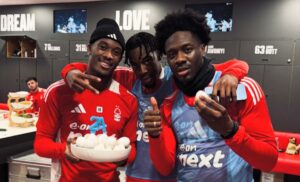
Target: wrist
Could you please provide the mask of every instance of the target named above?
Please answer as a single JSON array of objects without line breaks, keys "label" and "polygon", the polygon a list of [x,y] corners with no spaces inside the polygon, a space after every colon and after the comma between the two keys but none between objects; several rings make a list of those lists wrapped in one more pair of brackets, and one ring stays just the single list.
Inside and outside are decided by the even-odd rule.
[{"label": "wrist", "polygon": [[224,134],[221,134],[221,137],[224,139],[229,139],[233,137],[237,132],[239,128],[238,122],[234,121],[233,120],[233,124],[232,129]]}]

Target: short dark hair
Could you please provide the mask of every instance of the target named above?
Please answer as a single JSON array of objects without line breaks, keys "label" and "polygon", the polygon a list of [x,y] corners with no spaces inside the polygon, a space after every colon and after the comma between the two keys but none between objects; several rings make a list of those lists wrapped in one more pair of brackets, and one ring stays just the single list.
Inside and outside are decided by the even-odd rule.
[{"label": "short dark hair", "polygon": [[125,52],[125,64],[127,64],[129,65],[128,61],[129,59],[129,55],[130,51],[138,47],[142,50],[142,46],[144,46],[146,51],[146,53],[148,56],[150,52],[157,51],[157,45],[155,37],[151,34],[146,32],[140,32],[136,34],[135,34],[129,38],[127,42],[126,41]]},{"label": "short dark hair", "polygon": [[156,35],[158,45],[158,49],[161,53],[165,53],[165,43],[168,38],[174,33],[178,31],[189,31],[191,32],[199,38],[199,41],[205,45],[209,44],[210,38],[210,29],[208,25],[207,24],[206,19],[204,16],[197,13],[189,9],[184,9],[186,10],[182,10],[166,15],[164,19],[163,19],[155,25]]},{"label": "short dark hair", "polygon": [[33,80],[36,82],[37,82],[37,78],[35,77],[28,77],[25,81],[26,85],[28,81]]}]

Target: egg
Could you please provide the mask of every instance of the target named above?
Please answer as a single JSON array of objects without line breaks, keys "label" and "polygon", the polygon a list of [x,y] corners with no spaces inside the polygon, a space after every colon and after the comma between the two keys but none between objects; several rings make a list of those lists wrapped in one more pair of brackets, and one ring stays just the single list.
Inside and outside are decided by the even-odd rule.
[{"label": "egg", "polygon": [[111,137],[110,135],[107,139],[106,137],[105,143],[104,143],[106,147],[109,146],[111,146],[112,149],[115,145],[117,141],[117,140],[113,134]]},{"label": "egg", "polygon": [[87,140],[85,140],[84,144],[84,148],[94,148],[94,144],[93,141]]},{"label": "egg", "polygon": [[78,137],[76,141],[76,145],[80,147],[84,147],[84,145],[85,139],[81,136],[79,137]]},{"label": "egg", "polygon": [[96,146],[98,144],[98,140],[96,135],[94,134],[90,134],[88,140],[91,141],[93,146]]},{"label": "egg", "polygon": [[101,143],[103,143],[104,144],[106,140],[107,137],[109,137],[105,134],[101,134],[97,135],[98,144]]},{"label": "egg", "polygon": [[84,138],[87,139],[89,138],[91,134],[90,133],[86,133],[88,134],[85,134]]},{"label": "egg", "polygon": [[130,143],[130,141],[128,137],[122,137],[118,139],[116,144],[118,145],[122,144],[125,148],[129,147]]},{"label": "egg", "polygon": [[204,91],[200,90],[196,93],[195,99],[198,100],[200,100],[200,97],[204,97],[209,98],[209,97]]}]

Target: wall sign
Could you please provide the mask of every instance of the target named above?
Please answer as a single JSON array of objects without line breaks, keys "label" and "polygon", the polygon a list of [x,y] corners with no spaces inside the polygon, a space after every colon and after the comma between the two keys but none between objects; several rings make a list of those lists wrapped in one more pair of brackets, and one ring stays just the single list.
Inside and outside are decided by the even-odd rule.
[{"label": "wall sign", "polygon": [[61,51],[61,47],[59,46],[54,46],[50,44],[52,43],[45,43],[44,46],[44,50],[47,51]]},{"label": "wall sign", "polygon": [[207,54],[225,54],[225,48],[214,48],[214,45],[208,45],[207,50]]},{"label": "wall sign", "polygon": [[259,54],[272,55],[276,55],[278,51],[278,49],[273,47],[275,46],[273,45],[255,45],[254,52],[254,54],[258,55]]},{"label": "wall sign", "polygon": [[2,32],[21,31],[35,31],[35,14],[31,13],[33,14],[10,14],[0,15],[0,31]]},{"label": "wall sign", "polygon": [[115,19],[118,24],[120,28],[120,30],[150,30],[149,21],[150,10],[148,9],[144,9],[146,10],[123,10],[125,11],[116,10],[115,17]]}]

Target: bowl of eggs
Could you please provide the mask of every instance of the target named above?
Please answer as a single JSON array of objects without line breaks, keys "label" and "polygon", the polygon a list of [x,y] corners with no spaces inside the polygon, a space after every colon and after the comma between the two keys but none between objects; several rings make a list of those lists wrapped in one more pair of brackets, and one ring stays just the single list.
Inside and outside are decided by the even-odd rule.
[{"label": "bowl of eggs", "polygon": [[112,136],[108,136],[105,134],[101,134],[97,135],[93,134],[85,134],[87,135],[77,137],[74,144],[73,142],[71,145],[71,151],[73,155],[80,159],[88,161],[99,162],[116,162],[121,161],[127,159],[129,154],[131,150],[130,142],[129,138],[125,137],[122,137],[118,139],[113,135]]}]

